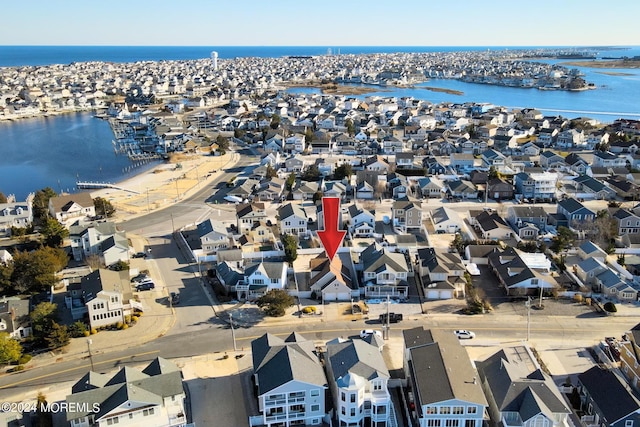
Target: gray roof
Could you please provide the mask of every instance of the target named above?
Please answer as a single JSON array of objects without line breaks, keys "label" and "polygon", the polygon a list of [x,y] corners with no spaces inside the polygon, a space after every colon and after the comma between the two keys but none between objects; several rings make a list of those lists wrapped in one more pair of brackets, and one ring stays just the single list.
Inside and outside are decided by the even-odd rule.
[{"label": "gray roof", "polygon": [[327,387],[327,381],[321,364],[315,352],[315,347],[312,341],[308,341],[298,334],[292,336],[286,341],[268,333],[251,342],[254,371],[258,378],[258,394],[262,395],[274,389],[291,381],[300,381],[322,387]]},{"label": "gray roof", "polygon": [[418,336],[417,341],[425,341],[425,344],[413,346],[408,349],[411,355],[410,372],[419,406],[455,399],[487,406],[486,400],[479,381],[474,381],[477,375],[465,350],[451,331],[431,330],[431,335],[435,342],[429,343]]},{"label": "gray roof", "polygon": [[535,365],[528,352],[524,347],[516,347],[501,350],[483,361],[475,363],[482,380],[486,382],[499,411],[518,412],[525,423],[541,412],[553,420],[553,414],[571,413],[550,376],[547,375]]},{"label": "gray roof", "polygon": [[611,371],[595,366],[585,372],[578,375],[578,379],[583,386],[587,389],[590,396],[596,404],[608,422],[612,423],[621,419],[640,409],[640,402],[628,390],[628,386],[622,384],[621,380]]},{"label": "gray roof", "polygon": [[220,234],[223,236],[227,236],[227,232],[226,228],[222,222],[218,221],[212,221],[211,219],[207,219],[197,225],[197,229],[198,235],[201,238],[213,232]]},{"label": "gray roof", "polygon": [[512,209],[516,217],[523,218],[535,218],[546,217],[547,215],[546,211],[542,207],[538,206],[513,206],[509,208]]},{"label": "gray roof", "polygon": [[279,207],[278,210],[278,215],[281,221],[294,215],[300,218],[307,218],[306,212],[300,206],[300,205],[289,203]]},{"label": "gray roof", "polygon": [[[90,372],[83,376],[72,388],[72,394],[67,396],[66,400],[68,403],[73,402],[75,407],[79,409],[87,409],[82,411],[67,410],[67,422],[93,414],[97,420],[114,409],[128,401],[144,402],[154,406],[162,405],[164,398],[184,394],[181,371],[165,359],[157,358],[150,363],[142,372],[123,366],[116,374],[112,376]],[[92,413],[94,403],[100,404],[99,413]]]},{"label": "gray roof", "polygon": [[365,379],[369,380],[377,378],[389,378],[389,373],[379,348],[362,340],[351,340],[346,342],[341,342],[327,345],[326,352],[326,360],[331,366],[331,370],[336,381],[350,373],[357,375]]},{"label": "gray roof", "polygon": [[122,293],[124,301],[130,299],[131,295],[129,277],[129,273],[127,270],[121,271],[114,271],[106,269],[98,269],[81,278],[80,286],[86,302],[91,300],[97,296],[99,292],[103,291],[112,292]]},{"label": "gray roof", "polygon": [[281,277],[282,273],[283,267],[286,263],[282,262],[269,262],[265,261],[250,266],[245,269],[244,275],[249,276],[252,274],[261,266],[263,267],[265,272],[270,279],[277,279]]},{"label": "gray roof", "polygon": [[408,271],[408,267],[403,254],[399,253],[391,253],[384,249],[377,249],[376,245],[372,244],[361,253],[361,261],[364,271],[377,271],[381,268],[388,266],[396,272]]}]

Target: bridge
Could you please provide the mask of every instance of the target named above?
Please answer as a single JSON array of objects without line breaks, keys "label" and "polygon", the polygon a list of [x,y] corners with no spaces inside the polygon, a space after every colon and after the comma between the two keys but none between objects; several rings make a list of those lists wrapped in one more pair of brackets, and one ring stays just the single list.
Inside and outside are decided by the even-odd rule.
[{"label": "bridge", "polygon": [[103,182],[76,182],[76,187],[80,189],[93,189],[110,188],[118,190],[125,191],[135,194],[140,194],[139,192],[122,187],[114,184]]}]

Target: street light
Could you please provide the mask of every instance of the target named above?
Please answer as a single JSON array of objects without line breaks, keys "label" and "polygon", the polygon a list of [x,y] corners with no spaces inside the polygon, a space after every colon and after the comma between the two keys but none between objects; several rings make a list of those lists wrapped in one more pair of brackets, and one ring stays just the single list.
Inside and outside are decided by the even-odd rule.
[{"label": "street light", "polygon": [[531,297],[527,296],[527,302],[526,300],[525,305],[527,308],[527,334],[526,341],[528,342],[530,338],[530,321],[531,303],[530,298]]},{"label": "street light", "polygon": [[94,364],[93,364],[91,348],[92,343],[92,339],[87,339],[87,342],[89,355],[91,367],[91,371],[94,371]]}]

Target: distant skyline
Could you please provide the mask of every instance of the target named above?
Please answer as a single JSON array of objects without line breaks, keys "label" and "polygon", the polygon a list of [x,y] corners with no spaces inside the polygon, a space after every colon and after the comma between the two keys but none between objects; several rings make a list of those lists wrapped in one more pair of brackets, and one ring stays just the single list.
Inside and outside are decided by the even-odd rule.
[{"label": "distant skyline", "polygon": [[640,46],[640,32],[635,21],[640,14],[640,3],[635,0],[622,0],[607,2],[592,0],[540,0],[532,2],[514,2],[510,0],[495,0],[480,2],[474,0],[444,1],[407,0],[403,2],[384,2],[373,0],[326,0],[318,2],[302,2],[291,0],[247,0],[241,1],[189,0],[182,2],[163,0],[116,0],[100,2],[81,0],[50,1],[31,0],[26,3],[13,1],[2,4],[3,24],[0,28],[0,44],[5,45],[30,45],[231,46],[585,46]]}]

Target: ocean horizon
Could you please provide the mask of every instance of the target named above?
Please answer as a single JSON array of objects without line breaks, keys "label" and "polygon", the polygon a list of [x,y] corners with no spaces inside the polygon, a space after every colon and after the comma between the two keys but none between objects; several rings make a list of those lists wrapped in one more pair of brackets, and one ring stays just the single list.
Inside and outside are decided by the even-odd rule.
[{"label": "ocean horizon", "polygon": [[64,46],[42,45],[0,45],[0,67],[41,66],[45,65],[97,61],[123,63],[143,61],[182,60],[193,60],[209,58],[212,51],[218,52],[218,58],[223,60],[241,57],[267,57],[333,55],[344,54],[425,53],[494,50],[553,49],[595,49],[599,56],[616,57],[640,55],[640,46],[464,46],[111,46],[101,45],[97,46],[85,45]]}]

